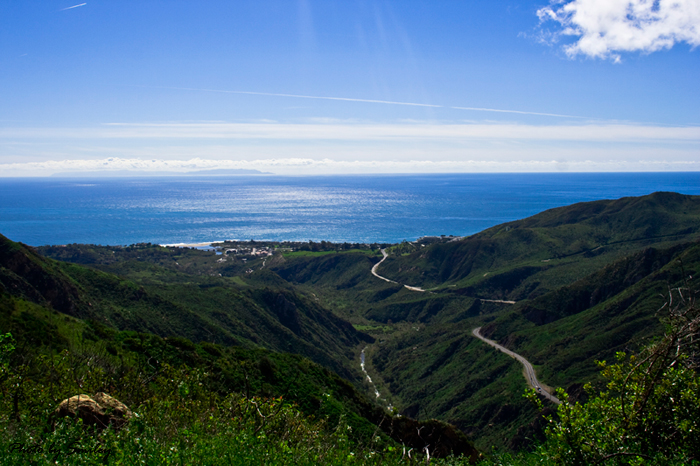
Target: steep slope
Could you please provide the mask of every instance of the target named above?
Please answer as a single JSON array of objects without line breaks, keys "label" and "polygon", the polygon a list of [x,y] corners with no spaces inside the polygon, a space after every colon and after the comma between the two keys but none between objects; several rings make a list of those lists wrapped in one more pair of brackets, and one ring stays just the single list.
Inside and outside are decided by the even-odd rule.
[{"label": "steep slope", "polygon": [[[342,421],[349,426],[348,436],[358,448],[371,442],[396,442],[421,451],[427,444],[433,456],[464,454],[474,460],[480,455],[465,435],[446,423],[437,421],[421,422],[401,417],[392,417],[337,374],[301,356],[256,349],[223,346],[205,342],[197,344],[183,337],[162,338],[152,334],[117,330],[97,323],[69,317],[45,305],[39,305],[0,290],[0,329],[3,336],[8,332],[12,335],[11,341],[18,350],[10,357],[3,352],[3,376],[0,387],[7,400],[16,400],[3,405],[22,419],[22,429],[36,430],[37,437],[46,431],[46,419],[41,415],[52,412],[58,402],[76,393],[107,391],[140,413],[161,401],[166,392],[181,400],[215,400],[237,393],[249,398],[253,407],[264,401],[252,397],[268,397],[293,403],[298,416],[308,416],[326,422],[330,431]],[[7,376],[20,373],[25,380],[22,384],[8,383]],[[182,425],[181,429],[191,429],[191,425]]]},{"label": "steep slope", "polygon": [[406,256],[391,257],[382,268],[382,274],[399,282],[426,287],[457,285],[455,292],[484,298],[517,300],[530,298],[574,281],[626,254],[656,244],[663,247],[697,238],[700,231],[700,196],[691,196],[674,193],[655,193],[648,196],[582,203],[546,211],[526,219],[502,224],[461,240],[434,245]]},{"label": "steep slope", "polygon": [[[82,319],[94,320],[116,329],[146,332],[161,336],[181,336],[192,340],[270,349],[301,354],[353,380],[362,380],[352,358],[356,346],[371,339],[311,300],[283,286],[283,280],[266,271],[253,275],[246,286],[238,286],[225,278],[193,276],[149,266],[154,276],[168,277],[170,281],[138,283],[112,274],[74,264],[58,262],[40,256],[30,248],[0,236],[0,285],[9,293]],[[144,255],[156,246],[143,246]]]},{"label": "steep slope", "polygon": [[513,306],[512,311],[501,315],[483,330],[511,347],[517,347],[522,354],[543,367],[542,374],[552,382],[561,385],[584,381],[598,371],[593,361],[611,359],[617,351],[635,350],[648,339],[661,334],[664,328],[663,320],[670,289],[682,288],[685,294],[698,292],[697,274],[700,270],[700,244],[693,242],[666,249],[649,248],[609,265],[598,272],[567,286],[529,302]]},{"label": "steep slope", "polygon": [[[28,424],[38,411],[50,413],[59,401],[76,393],[107,391],[137,410],[158,401],[161,391],[175,390],[181,398],[227,396],[232,393],[254,396],[284,398],[304,415],[327,421],[329,428],[339,425],[341,417],[350,427],[349,436],[355,442],[366,444],[376,441],[386,442],[388,437],[419,452],[429,446],[432,455],[464,454],[474,461],[479,455],[467,437],[452,426],[436,420],[421,422],[405,417],[393,417],[333,371],[299,355],[271,351],[254,346],[224,346],[206,341],[194,342],[184,337],[171,334],[165,338],[149,332],[116,329],[111,320],[101,318],[103,313],[128,324],[151,322],[130,319],[137,310],[128,303],[133,299],[148,306],[160,303],[149,292],[112,275],[71,264],[61,264],[38,256],[29,248],[2,238],[0,277],[0,334],[11,333],[17,350],[9,360],[3,353],[3,364],[7,362],[27,379],[26,383],[7,386],[5,376],[0,382],[2,391],[15,401],[13,409],[24,421],[23,428],[45,430],[45,418],[40,425]],[[306,305],[294,293],[267,288],[254,289],[250,295],[257,312],[268,310],[310,346],[321,344],[302,320],[309,317],[316,326],[333,329],[339,345],[352,343],[347,338],[358,333],[350,326],[316,305],[311,316],[300,318],[296,307]],[[250,280],[255,284],[284,282],[272,273],[262,273]],[[50,299],[61,292],[66,292],[69,300],[53,300],[74,313],[70,315],[55,310]],[[185,295],[197,295],[196,290],[183,293],[180,311],[188,309]],[[137,293],[117,299],[131,289]],[[41,399],[29,396],[41,392]],[[193,299],[213,299],[201,295]],[[86,321],[74,315],[89,316]],[[315,351],[325,356],[321,347]]]},{"label": "steep slope", "polygon": [[433,324],[416,331],[397,335],[393,339],[373,345],[372,367],[378,371],[401,409],[410,414],[447,420],[475,436],[480,447],[496,444],[505,445],[534,414],[527,402],[520,397],[526,385],[521,366],[469,335],[472,328],[483,325],[482,332],[525,357],[535,366],[540,380],[553,387],[562,386],[578,397],[582,383],[597,381],[599,373],[595,361],[613,358],[617,351],[633,351],[663,331],[663,308],[670,287],[697,287],[697,274],[700,270],[700,244],[693,242],[662,249],[649,248],[619,260],[582,279],[532,300],[512,305],[503,305],[487,314],[468,317],[450,324]]},{"label": "steep slope", "polygon": [[59,265],[43,259],[30,248],[19,243],[15,243],[0,235],[0,291],[5,291],[13,295],[23,297],[30,301],[50,306],[59,311],[71,315],[79,314],[86,311],[86,306],[80,301],[79,292],[75,284],[60,269]]}]

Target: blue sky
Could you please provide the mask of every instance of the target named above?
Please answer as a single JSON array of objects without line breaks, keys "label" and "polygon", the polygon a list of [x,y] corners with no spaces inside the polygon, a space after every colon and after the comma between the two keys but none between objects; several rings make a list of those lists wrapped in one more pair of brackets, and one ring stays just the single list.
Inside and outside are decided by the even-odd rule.
[{"label": "blue sky", "polygon": [[181,171],[218,168],[253,168],[281,174],[407,172],[554,171],[627,171],[700,170],[700,0],[617,0],[521,1],[313,0],[101,1],[29,0],[0,2],[0,173],[5,176],[47,175],[60,171],[104,170]]}]

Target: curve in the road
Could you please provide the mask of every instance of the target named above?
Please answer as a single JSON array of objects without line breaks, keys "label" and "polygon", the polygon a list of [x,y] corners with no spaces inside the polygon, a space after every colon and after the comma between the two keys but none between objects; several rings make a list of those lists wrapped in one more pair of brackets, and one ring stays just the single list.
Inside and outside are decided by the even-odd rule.
[{"label": "curve in the road", "polygon": [[502,300],[484,299],[480,298],[480,301],[483,302],[488,302],[504,304],[516,304],[516,301],[506,300]]},{"label": "curve in the road", "polygon": [[555,404],[561,404],[560,400],[555,396],[551,394],[541,386],[537,378],[533,366],[524,357],[500,345],[494,341],[486,338],[481,335],[480,332],[481,327],[473,329],[472,334],[481,340],[520,362],[523,366],[525,370],[525,376],[529,385],[536,390],[540,394]]},{"label": "curve in the road", "polygon": [[[371,270],[371,273],[378,278],[385,281],[390,283],[399,284],[398,282],[389,279],[378,274],[377,271],[378,267],[388,258],[388,254],[385,249],[381,249],[383,256],[382,260],[373,266]],[[427,291],[419,287],[415,287],[403,284],[403,286],[408,289],[412,291],[423,292]]]},{"label": "curve in the road", "polygon": [[387,282],[392,283],[398,284],[398,283],[394,281],[379,275],[377,272],[378,267],[388,258],[388,254],[387,254],[385,249],[381,249],[381,253],[383,254],[383,258],[376,264],[372,267],[371,272],[372,274],[378,278]]},{"label": "curve in the road", "polygon": [[[524,357],[500,345],[494,341],[481,336],[480,332],[481,326],[472,330],[473,335],[481,340],[520,362],[524,366],[526,380],[530,386],[536,390],[540,394],[555,404],[561,404],[560,400],[555,396],[549,393],[546,389],[542,387],[537,378],[533,366]],[[385,249],[381,249],[383,257],[381,261],[374,265],[371,270],[371,273],[378,278],[390,283],[399,284],[399,283],[382,276],[377,273],[378,267],[388,258],[388,254]],[[507,304],[515,304],[515,301],[495,300],[481,299],[484,301]],[[426,292],[424,289],[407,285],[402,285],[406,288],[413,291]]]}]

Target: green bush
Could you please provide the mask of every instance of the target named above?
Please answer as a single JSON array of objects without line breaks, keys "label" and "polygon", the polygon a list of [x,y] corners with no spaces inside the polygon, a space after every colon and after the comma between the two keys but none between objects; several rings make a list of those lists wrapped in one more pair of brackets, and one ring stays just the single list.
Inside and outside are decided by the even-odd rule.
[{"label": "green bush", "polygon": [[[209,373],[183,365],[176,367],[163,363],[157,370],[141,368],[97,352],[83,354],[65,351],[57,354],[16,355],[12,335],[0,334],[0,465],[35,464],[95,465],[100,464],[267,464],[271,465],[298,464],[406,464],[401,459],[403,452],[385,442],[385,438],[375,434],[367,444],[360,444],[351,435],[351,428],[332,399],[320,401],[329,405],[319,411],[334,414],[324,419],[311,418],[282,398],[247,397],[236,392],[223,396],[209,389]],[[53,412],[62,400],[75,394],[108,391],[115,397],[127,403],[136,414],[120,431],[110,427],[103,430],[83,425],[79,419],[55,419]]]},{"label": "green bush", "polygon": [[[700,329],[700,314],[695,304],[694,293],[687,289],[678,288],[669,294],[668,306],[667,331],[664,337],[637,355],[629,356],[618,352],[616,363],[599,362],[602,376],[606,382],[606,389],[596,395],[591,386],[586,386],[592,398],[585,404],[569,402],[562,389],[557,394],[564,401],[558,406],[557,419],[550,418],[546,441],[533,452],[519,455],[502,455],[492,460],[491,464],[634,465],[679,465],[700,464],[700,379],[697,372],[700,357],[698,333]],[[532,392],[531,397],[536,401],[536,395]]]}]

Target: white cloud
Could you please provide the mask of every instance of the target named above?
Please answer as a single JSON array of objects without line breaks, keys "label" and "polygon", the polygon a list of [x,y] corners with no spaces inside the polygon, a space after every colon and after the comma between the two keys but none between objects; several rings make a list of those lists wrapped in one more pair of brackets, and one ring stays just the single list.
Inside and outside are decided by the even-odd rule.
[{"label": "white cloud", "polygon": [[597,58],[609,58],[619,62],[621,52],[638,52],[649,53],[671,47],[675,44],[684,42],[694,47],[700,45],[700,0],[552,0],[550,6],[540,9],[537,13],[541,21],[552,20],[559,23],[563,29],[557,34],[578,37],[575,42],[564,47],[565,52],[571,57],[581,55]]},{"label": "white cloud", "polygon": [[436,141],[512,140],[573,141],[632,141],[637,142],[655,140],[678,141],[700,141],[700,126],[676,127],[624,124],[536,125],[514,124],[447,124],[424,122],[393,124],[339,123],[190,123],[138,124],[114,123],[88,128],[0,128],[0,140],[21,140],[34,141],[44,139],[111,140],[127,139],[190,140],[254,140],[277,141],[357,141],[413,142],[417,140]]},{"label": "white cloud", "polygon": [[359,173],[436,173],[459,172],[549,172],[568,171],[579,172],[614,171],[700,171],[700,162],[689,160],[681,161],[667,160],[655,161],[615,159],[590,159],[574,161],[546,158],[535,159],[493,160],[464,159],[460,160],[340,160],[325,158],[299,158],[240,160],[219,160],[196,158],[185,160],[152,160],[111,157],[97,160],[79,159],[21,163],[0,164],[0,171],[6,176],[43,176],[64,172],[74,173],[102,171],[106,176],[111,172],[135,171],[144,174],[151,172],[174,174],[205,169],[257,169],[274,173],[296,175],[300,174]]},{"label": "white cloud", "polygon": [[544,171],[601,171],[700,170],[697,154],[700,149],[700,126],[670,127],[613,123],[592,123],[576,125],[547,125],[466,123],[408,122],[377,124],[335,121],[328,122],[288,123],[149,123],[137,124],[115,123],[83,128],[0,128],[0,176],[42,176],[58,172],[134,170],[149,172],[166,171],[179,172],[199,169],[238,168],[258,169],[279,174],[463,172]]}]

